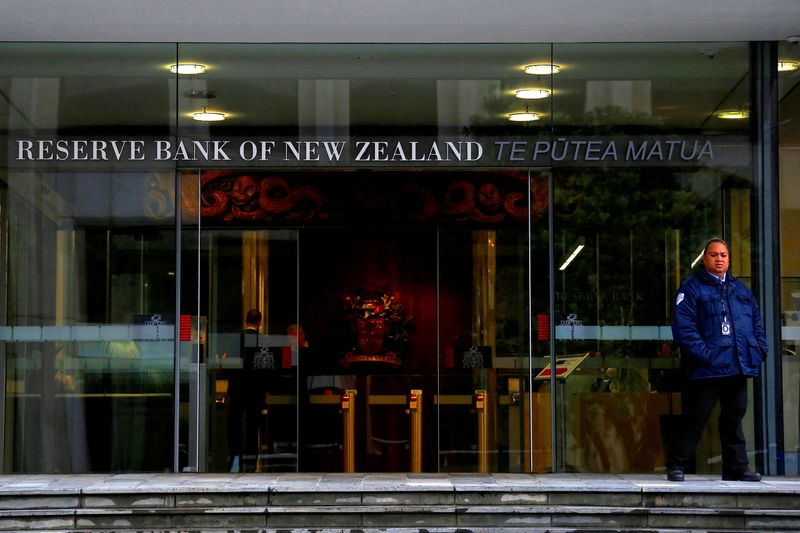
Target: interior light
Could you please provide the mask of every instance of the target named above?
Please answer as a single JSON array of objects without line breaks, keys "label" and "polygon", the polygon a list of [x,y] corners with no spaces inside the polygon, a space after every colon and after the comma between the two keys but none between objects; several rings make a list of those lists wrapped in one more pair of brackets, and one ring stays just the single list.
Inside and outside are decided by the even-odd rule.
[{"label": "interior light", "polygon": [[800,66],[800,62],[783,60],[779,60],[777,66],[777,70],[780,72],[787,72],[797,70]]},{"label": "interior light", "polygon": [[742,110],[729,110],[725,111],[720,111],[715,115],[719,118],[729,120],[738,120],[745,119],[749,117],[749,112]]},{"label": "interior light", "polygon": [[540,120],[541,116],[540,114],[532,112],[525,111],[523,112],[518,112],[507,114],[508,120],[515,122],[521,122],[536,121]]},{"label": "interior light", "polygon": [[225,120],[226,116],[223,112],[218,112],[208,111],[206,107],[203,107],[203,111],[194,113],[192,116],[193,120],[205,122],[212,122],[221,121]]},{"label": "interior light", "polygon": [[525,73],[535,75],[545,75],[556,74],[560,72],[560,66],[555,64],[533,64],[527,65],[524,68]]},{"label": "interior light", "polygon": [[546,98],[550,96],[550,91],[546,89],[527,88],[525,89],[520,89],[515,91],[515,97],[522,99],[541,99]]},{"label": "interior light", "polygon": [[699,255],[693,260],[690,266],[690,269],[693,269],[703,257],[704,251],[701,251]]},{"label": "interior light", "polygon": [[577,256],[582,250],[585,246],[585,244],[578,244],[566,260],[562,264],[559,268],[560,271],[564,271],[569,265]]},{"label": "interior light", "polygon": [[175,64],[170,66],[169,69],[171,73],[175,74],[175,73],[183,75],[195,75],[204,73],[206,69],[206,65],[198,64],[185,63],[183,64]]}]

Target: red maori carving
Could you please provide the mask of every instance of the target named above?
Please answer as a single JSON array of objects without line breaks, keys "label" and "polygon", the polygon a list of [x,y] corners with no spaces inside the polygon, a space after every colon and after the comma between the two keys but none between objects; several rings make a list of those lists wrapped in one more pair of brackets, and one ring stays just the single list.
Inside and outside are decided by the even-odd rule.
[{"label": "red maori carving", "polygon": [[231,210],[234,217],[239,219],[246,220],[256,220],[266,217],[266,211],[257,206],[259,204],[255,204],[256,209],[252,209],[252,205],[242,207],[234,205]]},{"label": "red maori carving", "polygon": [[310,186],[298,186],[293,189],[289,196],[291,203],[291,211],[287,216],[287,220],[311,220],[318,217],[323,218],[320,213],[323,203],[323,199],[317,190]]},{"label": "red maori carving", "polygon": [[215,191],[203,192],[201,195],[201,216],[214,218],[222,216],[228,210],[228,195],[222,191],[217,190]]},{"label": "red maori carving", "polygon": [[496,184],[490,183],[483,183],[478,190],[478,201],[476,207],[470,214],[470,218],[476,221],[486,223],[496,223],[502,221],[506,215],[502,210],[503,206],[502,196]]},{"label": "red maori carving", "polygon": [[528,216],[528,204],[526,195],[521,192],[511,192],[506,197],[504,203],[504,209],[511,217],[518,221],[526,221]]},{"label": "red maori carving", "polygon": [[284,213],[292,209],[294,203],[294,199],[291,194],[287,181],[283,178],[279,177],[267,177],[262,180],[259,187],[260,193],[258,201],[261,208],[267,212],[275,214]]},{"label": "red maori carving", "polygon": [[451,183],[444,195],[443,213],[455,216],[469,214],[475,207],[475,187],[468,181],[462,180]]},{"label": "red maori carving", "polygon": [[248,203],[253,196],[257,192],[257,187],[253,178],[247,175],[243,175],[238,177],[234,182],[233,189],[230,194],[230,198],[233,203],[240,206]]}]

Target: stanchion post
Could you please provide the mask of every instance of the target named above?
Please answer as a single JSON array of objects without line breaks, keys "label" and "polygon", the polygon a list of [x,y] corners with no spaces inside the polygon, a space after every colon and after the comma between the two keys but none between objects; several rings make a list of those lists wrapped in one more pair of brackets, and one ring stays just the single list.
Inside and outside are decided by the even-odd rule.
[{"label": "stanchion post", "polygon": [[343,423],[343,471],[347,473],[355,473],[355,406],[357,390],[353,389],[348,389],[341,395],[341,408]]},{"label": "stanchion post", "polygon": [[488,399],[488,392],[485,390],[476,390],[474,403],[477,415],[478,451],[478,470],[482,473],[489,473],[489,458],[488,441],[489,435],[487,407]]},{"label": "stanchion post", "polygon": [[420,389],[412,389],[409,394],[408,411],[410,418],[411,437],[410,440],[411,444],[410,453],[410,472],[422,472],[422,403],[423,391]]}]

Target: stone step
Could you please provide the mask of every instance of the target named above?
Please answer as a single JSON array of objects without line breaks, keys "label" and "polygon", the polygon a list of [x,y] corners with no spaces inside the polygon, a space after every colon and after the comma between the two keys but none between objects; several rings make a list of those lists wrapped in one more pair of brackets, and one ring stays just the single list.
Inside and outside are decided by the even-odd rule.
[{"label": "stone step", "polygon": [[667,507],[532,505],[487,505],[464,506],[442,505],[358,505],[338,506],[316,505],[293,505],[288,506],[218,507],[177,507],[22,509],[0,511],[0,531],[43,530],[122,530],[267,529],[311,529],[334,528],[338,530],[373,528],[445,528],[471,530],[478,528],[558,528],[606,530],[659,530],[670,531],[695,530],[736,531],[800,531],[800,509],[754,509]]},{"label": "stone step", "polygon": [[800,531],[800,480],[775,479],[768,483],[732,483],[704,480],[671,485],[659,477],[615,476],[457,476],[398,477],[392,482],[363,476],[311,476],[205,475],[136,476],[0,476],[0,531],[112,531],[122,533],[137,531],[272,531],[399,532],[411,531],[472,532],[517,531],[581,532],[596,531],[666,532],[709,531]]}]

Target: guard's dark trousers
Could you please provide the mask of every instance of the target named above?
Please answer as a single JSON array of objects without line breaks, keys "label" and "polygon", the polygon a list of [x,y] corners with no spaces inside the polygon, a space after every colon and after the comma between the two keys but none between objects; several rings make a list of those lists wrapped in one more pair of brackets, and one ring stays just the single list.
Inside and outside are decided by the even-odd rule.
[{"label": "guard's dark trousers", "polygon": [[748,469],[745,438],[742,429],[742,421],[747,409],[747,379],[743,374],[734,376],[703,379],[686,380],[682,396],[682,413],[676,434],[673,439],[667,463],[667,470],[694,470],[694,465],[687,464],[694,453],[707,420],[717,401],[720,402],[721,411],[718,422],[722,449],[723,475],[736,475]]}]

